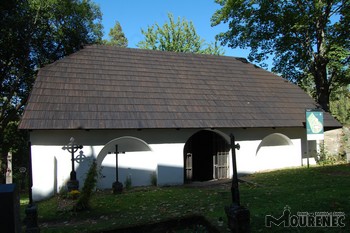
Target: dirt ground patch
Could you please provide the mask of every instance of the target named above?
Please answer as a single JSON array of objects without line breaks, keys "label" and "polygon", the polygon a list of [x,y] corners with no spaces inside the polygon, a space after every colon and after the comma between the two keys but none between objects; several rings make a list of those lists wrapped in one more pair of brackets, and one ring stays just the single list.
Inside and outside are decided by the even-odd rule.
[{"label": "dirt ground patch", "polygon": [[192,216],[183,218],[176,219],[172,219],[167,221],[156,223],[145,225],[119,229],[116,230],[106,231],[102,233],[132,233],[147,232],[152,233],[175,232],[210,232],[217,233],[221,232],[211,225],[204,217],[200,216]]}]

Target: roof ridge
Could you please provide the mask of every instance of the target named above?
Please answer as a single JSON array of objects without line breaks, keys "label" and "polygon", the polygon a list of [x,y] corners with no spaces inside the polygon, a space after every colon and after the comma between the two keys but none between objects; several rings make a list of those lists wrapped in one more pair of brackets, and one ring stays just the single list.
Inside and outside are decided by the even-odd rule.
[{"label": "roof ridge", "polygon": [[230,56],[224,55],[206,54],[202,53],[186,52],[165,51],[161,50],[144,49],[140,48],[126,47],[120,47],[111,45],[95,44],[91,44],[93,45],[88,45],[84,46],[84,50],[86,48],[102,48],[108,50],[113,49],[117,50],[121,50],[137,52],[144,52],[158,54],[163,56],[166,55],[186,56],[192,56],[197,57],[195,56],[214,57],[222,57],[240,60],[246,58],[240,57]]}]

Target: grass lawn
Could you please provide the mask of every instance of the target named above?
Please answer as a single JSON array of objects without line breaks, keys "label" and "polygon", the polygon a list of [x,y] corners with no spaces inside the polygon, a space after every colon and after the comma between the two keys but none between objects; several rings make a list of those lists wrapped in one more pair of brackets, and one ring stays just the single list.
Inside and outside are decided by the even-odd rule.
[{"label": "grass lawn", "polygon": [[[344,165],[290,169],[254,174],[243,178],[248,182],[240,183],[241,204],[250,210],[251,218],[251,232],[350,232],[350,164]],[[219,232],[227,232],[227,221],[223,206],[231,204],[230,184],[198,187],[188,186],[166,187],[161,188],[151,187],[134,188],[119,195],[114,195],[110,192],[96,192],[93,196],[90,210],[84,212],[58,211],[58,196],[38,203],[39,224],[42,232],[118,232],[113,230],[128,227],[163,222],[172,219],[179,219],[202,216],[213,226],[217,228]],[[293,227],[273,226],[269,229],[265,225],[265,215],[271,215],[277,218],[281,216],[286,205],[290,208],[291,215],[295,215],[299,212],[307,212],[311,213],[320,212],[340,212],[345,213],[345,227],[335,227],[331,228],[319,227]],[[172,232],[193,232],[194,227],[198,227],[197,232],[205,232],[198,224],[187,229],[183,228]],[[21,205],[23,214],[26,203],[23,199]],[[223,227],[219,223],[219,217],[223,219]]]}]

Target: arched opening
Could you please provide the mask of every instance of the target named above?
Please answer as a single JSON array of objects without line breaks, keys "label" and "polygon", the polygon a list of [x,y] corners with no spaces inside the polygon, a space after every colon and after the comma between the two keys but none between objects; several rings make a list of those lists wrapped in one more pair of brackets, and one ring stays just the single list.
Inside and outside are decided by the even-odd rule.
[{"label": "arched opening", "polygon": [[228,157],[230,149],[228,142],[220,135],[212,131],[207,130],[203,130],[196,133],[189,138],[186,143],[184,149],[184,176],[185,182],[200,181],[206,181],[214,179],[221,179],[228,178],[229,174],[229,161]]},{"label": "arched opening", "polygon": [[139,177],[144,177],[152,173],[154,169],[153,160],[151,157],[152,155],[148,153],[152,150],[146,142],[138,138],[127,136],[114,139],[107,143],[101,150],[98,155],[96,160],[97,168],[100,173],[101,177],[98,181],[98,188],[104,189],[112,187],[112,183],[116,180],[116,144],[118,149],[118,170],[119,180],[122,184],[126,176],[133,176],[133,185],[142,185],[143,180]]},{"label": "arched opening", "polygon": [[262,140],[257,149],[256,152],[255,170],[259,171],[284,168],[286,167],[299,166],[299,159],[297,155],[296,148],[290,138],[283,134],[279,133],[274,133],[267,136]]},{"label": "arched opening", "polygon": [[293,145],[292,141],[285,135],[284,135],[280,133],[274,133],[267,136],[262,140],[257,149],[256,153],[257,155],[261,147],[281,146],[284,146]]}]

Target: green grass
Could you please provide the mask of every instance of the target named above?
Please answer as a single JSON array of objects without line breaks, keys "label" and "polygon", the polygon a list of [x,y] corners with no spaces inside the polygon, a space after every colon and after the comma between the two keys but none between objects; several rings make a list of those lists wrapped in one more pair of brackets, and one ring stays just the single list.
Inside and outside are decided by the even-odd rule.
[{"label": "green grass", "polygon": [[263,186],[253,187],[241,186],[241,196],[242,202],[251,210],[251,222],[254,232],[265,232],[265,215],[271,215],[275,217],[281,216],[284,208],[287,204],[291,208],[291,212],[295,215],[298,212],[344,212],[346,215],[346,227],[333,229],[329,228],[290,228],[276,227],[272,228],[273,232],[349,232],[350,228],[350,167],[349,165],[339,165],[335,166],[331,166],[293,169],[283,170],[267,173],[256,174],[249,177],[252,181]]},{"label": "green grass", "polygon": [[[344,165],[330,166],[292,169],[275,171],[266,173],[259,173],[243,178],[250,182],[240,184],[240,190],[241,204],[247,207],[250,211],[252,232],[350,232],[350,165]],[[224,207],[231,203],[230,187],[193,187],[180,186],[159,188],[154,187],[134,188],[119,195],[114,195],[110,192],[98,192],[93,195],[90,211],[73,213],[69,211],[63,212],[57,212],[57,197],[38,203],[39,223],[42,232],[98,232],[131,226],[140,225],[164,221],[169,219],[180,218],[196,215],[204,216],[209,222],[223,232],[227,232],[227,222]],[[265,216],[270,215],[277,217],[281,216],[284,208],[288,205],[293,215],[299,212],[344,212],[346,216],[345,228],[285,228],[281,226],[265,227]],[[221,216],[224,220],[224,225],[220,228],[216,222]],[[25,202],[21,201],[22,207],[25,208]]]}]

